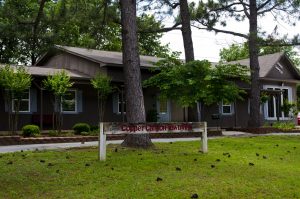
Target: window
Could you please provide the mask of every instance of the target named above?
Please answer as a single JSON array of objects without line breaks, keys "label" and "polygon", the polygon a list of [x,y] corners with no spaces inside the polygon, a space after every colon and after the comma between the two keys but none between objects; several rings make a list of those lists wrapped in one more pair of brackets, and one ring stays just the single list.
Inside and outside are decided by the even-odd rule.
[{"label": "window", "polygon": [[[28,89],[27,91],[25,91],[22,95],[20,99],[19,110],[19,112],[30,112],[30,93]],[[17,108],[18,102],[18,100],[14,98],[12,101],[12,111],[15,112]]]},{"label": "window", "polygon": [[233,104],[231,103],[223,103],[222,101],[222,114],[225,115],[229,115],[233,114]]},{"label": "window", "polygon": [[76,90],[68,90],[64,96],[62,97],[61,102],[61,111],[64,112],[77,112],[77,94]]},{"label": "window", "polygon": [[122,112],[122,105],[124,109],[123,112],[124,113],[126,113],[126,105],[125,96],[122,97],[122,93],[118,93],[118,114],[121,114]]},{"label": "window", "polygon": [[274,86],[274,87],[269,86],[265,89],[272,91],[272,90],[281,91],[277,94],[279,95],[274,95],[270,96],[268,100],[265,104],[265,115],[266,119],[274,120],[278,118],[279,117],[280,119],[284,119],[289,117],[289,114],[283,112],[281,106],[282,106],[284,101],[291,101],[291,88],[287,87],[278,87]]}]

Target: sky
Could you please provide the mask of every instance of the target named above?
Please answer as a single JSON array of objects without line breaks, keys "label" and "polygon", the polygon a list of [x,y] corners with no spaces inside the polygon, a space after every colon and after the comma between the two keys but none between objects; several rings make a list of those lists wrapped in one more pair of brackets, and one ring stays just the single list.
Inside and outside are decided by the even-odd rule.
[{"label": "sky", "polygon": [[[219,61],[219,53],[221,49],[229,46],[234,43],[242,43],[246,41],[243,38],[239,37],[221,33],[215,34],[214,32],[210,32],[203,30],[199,30],[195,28],[192,28],[192,35],[194,47],[195,59],[206,59],[210,61],[215,62]],[[274,21],[274,17],[272,15],[268,15],[258,20],[259,27],[268,33],[272,33],[274,29],[277,25],[278,31],[281,35],[288,34],[290,38],[297,34],[300,34],[300,22],[293,27],[282,21]],[[181,31],[175,30],[164,34],[161,40],[163,44],[169,44],[170,50],[182,52],[180,57],[184,59],[184,51],[182,38]],[[249,30],[248,21],[241,22],[237,22],[233,20],[227,20],[227,30],[232,30],[247,34]],[[165,27],[169,27],[173,24],[171,19],[169,19],[164,22]]]}]

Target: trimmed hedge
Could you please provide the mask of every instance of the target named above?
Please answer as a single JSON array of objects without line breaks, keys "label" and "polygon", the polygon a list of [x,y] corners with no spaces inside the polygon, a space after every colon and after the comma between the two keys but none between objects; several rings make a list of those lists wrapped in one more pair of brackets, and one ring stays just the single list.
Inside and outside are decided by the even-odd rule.
[{"label": "trimmed hedge", "polygon": [[76,135],[80,135],[82,131],[83,132],[89,132],[90,130],[90,125],[86,123],[78,123],[73,126],[74,134]]},{"label": "trimmed hedge", "polygon": [[35,125],[25,125],[24,127],[23,125],[22,132],[23,136],[26,137],[34,137],[40,134],[40,131],[39,126]]}]

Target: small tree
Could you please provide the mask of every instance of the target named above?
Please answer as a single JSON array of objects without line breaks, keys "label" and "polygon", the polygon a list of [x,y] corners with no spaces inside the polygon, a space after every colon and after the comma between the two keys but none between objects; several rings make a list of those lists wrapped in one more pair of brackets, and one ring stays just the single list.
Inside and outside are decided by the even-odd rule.
[{"label": "small tree", "polygon": [[98,108],[98,113],[99,121],[102,122],[104,121],[105,103],[106,104],[107,97],[113,92],[113,88],[111,85],[111,79],[107,76],[102,74],[98,74],[97,76],[90,80],[93,87],[97,90]]},{"label": "small tree", "polygon": [[174,60],[165,61],[161,62],[160,72],[156,75],[143,82],[145,87],[151,86],[159,88],[162,97],[172,99],[178,102],[182,107],[189,107],[195,105],[196,102],[201,102],[208,105],[221,102],[221,101],[232,102],[237,98],[241,99],[245,91],[241,89],[235,84],[235,80],[249,81],[248,73],[248,69],[239,65],[220,65],[212,68],[211,65],[208,61],[195,61],[184,64],[173,59]]},{"label": "small tree", "polygon": [[52,75],[49,75],[43,82],[43,84],[45,88],[53,93],[55,98],[54,101],[54,109],[55,125],[54,127],[60,134],[63,122],[61,106],[63,97],[66,93],[69,88],[72,87],[73,83],[74,82],[70,82],[70,78],[64,70],[61,71],[56,73]]},{"label": "small tree", "polygon": [[29,89],[31,85],[32,78],[30,74],[28,74],[28,73],[24,67],[16,67],[14,68],[8,65],[4,66],[6,67],[0,68],[0,86],[3,88],[5,101],[7,105],[8,111],[8,115],[9,119],[8,121],[9,125],[9,129],[11,133],[15,134],[18,126],[18,118],[20,107],[20,103],[25,91]]}]

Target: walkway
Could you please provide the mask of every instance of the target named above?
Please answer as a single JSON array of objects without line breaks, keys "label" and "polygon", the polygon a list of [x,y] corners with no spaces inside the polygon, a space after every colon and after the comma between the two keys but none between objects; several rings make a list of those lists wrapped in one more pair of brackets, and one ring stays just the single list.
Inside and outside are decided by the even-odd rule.
[{"label": "walkway", "polygon": [[[72,148],[77,147],[83,147],[98,146],[98,141],[93,141],[95,142],[88,142],[82,143],[78,142],[74,143],[64,143],[46,144],[42,144],[20,145],[0,146],[0,153],[17,152],[22,150],[25,151],[43,150],[56,149]],[[261,136],[274,136],[281,135],[296,136],[300,136],[300,133],[280,133],[258,134],[254,134],[235,131],[224,131],[222,137],[240,137]],[[162,139],[152,139],[153,142],[169,142],[188,141],[193,141],[200,140],[200,138],[166,138]],[[111,141],[107,141],[107,144],[119,144],[123,141],[121,140],[113,140]],[[212,139],[221,138],[221,136],[218,136],[214,137],[208,137],[208,139]]]},{"label": "walkway", "polygon": [[[0,146],[0,153],[17,152],[22,150],[25,151],[44,150],[54,149],[58,149],[83,147],[98,146],[98,142],[96,141],[92,141],[94,142],[87,142],[83,143],[79,142],[73,143],[64,143],[44,144],[40,144],[20,145],[14,145],[4,146]],[[170,142],[187,141],[191,141],[200,140],[200,138],[169,138],[165,139],[152,139],[152,142]],[[114,140],[110,141],[107,141],[107,144],[118,144],[122,143],[123,140]]]}]

